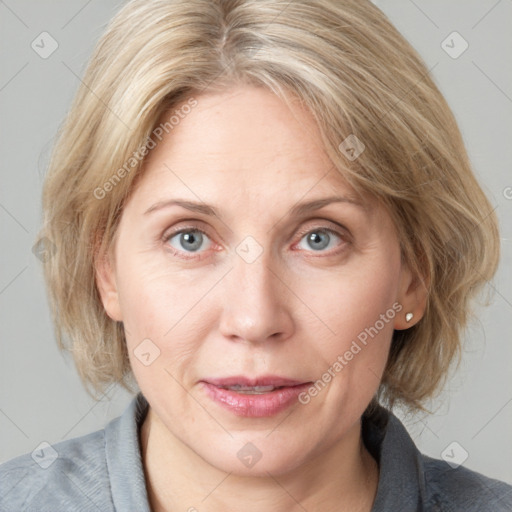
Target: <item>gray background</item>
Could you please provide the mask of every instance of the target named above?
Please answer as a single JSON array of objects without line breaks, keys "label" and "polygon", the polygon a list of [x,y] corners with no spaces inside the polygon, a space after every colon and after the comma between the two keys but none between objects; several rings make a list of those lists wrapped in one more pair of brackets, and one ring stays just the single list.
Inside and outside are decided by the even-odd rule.
[{"label": "gray background", "polygon": [[[53,443],[101,429],[108,421],[122,413],[132,396],[115,386],[97,403],[84,392],[71,360],[60,354],[55,344],[39,261],[31,251],[40,222],[40,191],[49,153],[58,127],[68,109],[94,45],[105,26],[123,2],[111,0],[70,1],[0,0],[0,140],[1,158],[0,215],[2,249],[0,253],[0,462],[34,449],[43,441]],[[478,311],[479,318],[466,332],[467,348],[461,366],[434,407],[435,414],[403,419],[422,452],[438,458],[454,440],[448,452],[457,459],[468,453],[464,466],[512,483],[512,343],[512,278],[511,274],[512,188],[511,161],[512,61],[509,57],[512,44],[512,2],[508,0],[449,1],[375,0],[378,5],[422,56],[457,118],[477,174],[497,212],[501,223],[502,261],[494,283],[489,288],[494,297],[491,306]],[[456,59],[449,56],[440,44],[455,30],[469,43],[469,48]],[[45,30],[59,43],[55,53],[43,59],[30,45]]]}]

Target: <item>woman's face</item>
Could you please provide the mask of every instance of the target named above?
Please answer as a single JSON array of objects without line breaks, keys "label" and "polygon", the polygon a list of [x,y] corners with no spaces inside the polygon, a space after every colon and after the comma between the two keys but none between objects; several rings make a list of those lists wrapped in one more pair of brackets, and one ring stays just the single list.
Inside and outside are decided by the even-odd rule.
[{"label": "woman's face", "polygon": [[[402,266],[397,235],[389,215],[373,200],[359,201],[325,154],[313,116],[296,104],[292,113],[276,96],[266,90],[247,86],[214,95],[197,96],[197,105],[152,150],[140,182],[122,211],[112,266],[104,265],[98,273],[98,282],[108,315],[124,323],[131,365],[139,385],[161,430],[218,469],[239,474],[278,474],[295,468],[342,444],[359,429],[359,419],[377,389],[383,372],[394,328],[405,328],[405,313],[413,308],[410,272]],[[222,389],[239,383],[243,389]]]}]

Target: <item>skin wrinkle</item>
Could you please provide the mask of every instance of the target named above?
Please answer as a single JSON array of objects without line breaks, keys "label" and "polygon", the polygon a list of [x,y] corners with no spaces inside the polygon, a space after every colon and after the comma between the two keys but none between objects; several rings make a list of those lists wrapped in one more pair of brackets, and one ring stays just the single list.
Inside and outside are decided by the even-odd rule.
[{"label": "skin wrinkle", "polygon": [[[123,209],[112,262],[98,273],[98,285],[105,308],[111,318],[126,323],[128,352],[135,377],[150,406],[141,431],[141,448],[151,505],[155,511],[200,509],[203,498],[209,511],[233,509],[256,510],[351,510],[370,511],[377,490],[378,466],[362,444],[360,418],[375,393],[385,367],[393,330],[409,327],[399,313],[306,405],[297,404],[270,418],[240,418],[220,407],[201,391],[200,379],[243,374],[250,377],[271,374],[315,382],[350,346],[352,341],[398,301],[405,311],[415,311],[415,322],[421,317],[410,271],[402,263],[397,234],[389,215],[375,202],[363,208],[347,203],[334,203],[300,218],[284,215],[299,202],[335,195],[352,197],[352,191],[337,172],[325,173],[333,165],[322,150],[321,139],[311,114],[297,105],[294,112],[269,91],[248,85],[233,90],[199,97],[198,106],[153,151],[138,186]],[[162,237],[171,227],[201,229],[211,242],[187,260],[172,253]],[[146,216],[144,212],[163,197],[200,200],[223,209],[225,222],[174,206]],[[334,227],[333,223],[344,225],[350,233],[346,240],[332,235],[328,246],[320,255],[309,249],[302,233]],[[264,248],[262,255],[249,265],[234,250],[249,234]],[[132,354],[143,339],[150,339],[160,350],[160,356],[146,367]],[[252,468],[245,468],[236,455],[248,441],[257,446],[263,456]]]}]

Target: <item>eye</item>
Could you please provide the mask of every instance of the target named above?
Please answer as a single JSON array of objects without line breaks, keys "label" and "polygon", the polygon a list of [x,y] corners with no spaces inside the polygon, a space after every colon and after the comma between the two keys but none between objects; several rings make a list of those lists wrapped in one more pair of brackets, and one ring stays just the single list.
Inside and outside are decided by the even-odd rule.
[{"label": "eye", "polygon": [[[173,232],[167,233],[163,236],[164,243],[170,248],[174,255],[185,258],[185,259],[194,257],[195,252],[201,257],[205,256],[205,251],[211,247],[212,242],[207,234],[202,230],[195,227],[184,227]],[[348,242],[347,236],[329,228],[322,227],[300,232],[301,238],[298,244],[299,248],[315,252],[332,252],[327,249],[332,249],[338,247],[338,251],[334,250],[333,253],[341,251]],[[307,244],[306,245],[301,247],[301,243]]]},{"label": "eye", "polygon": [[196,228],[183,228],[173,233],[166,234],[164,238],[166,242],[174,249],[180,252],[189,252],[194,253],[200,251],[206,241],[209,241],[209,237],[202,231]]},{"label": "eye", "polygon": [[[307,246],[302,248],[316,252],[322,251],[325,252],[324,249],[331,249],[346,243],[346,238],[332,229],[322,228],[317,228],[312,230],[307,231],[305,235],[301,239]],[[336,243],[336,240],[343,242],[341,243]]]}]

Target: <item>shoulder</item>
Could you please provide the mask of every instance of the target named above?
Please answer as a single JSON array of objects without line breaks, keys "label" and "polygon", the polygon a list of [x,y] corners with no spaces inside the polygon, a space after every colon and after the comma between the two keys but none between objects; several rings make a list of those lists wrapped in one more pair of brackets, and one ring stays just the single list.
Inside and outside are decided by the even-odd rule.
[{"label": "shoulder", "polygon": [[363,427],[363,438],[368,449],[379,463],[380,471],[378,488],[373,511],[380,512],[391,510],[421,510],[427,512],[512,512],[512,486],[504,482],[490,478],[461,466],[451,465],[444,460],[432,458],[420,452],[403,424],[393,413],[380,406],[375,406],[364,416]]},{"label": "shoulder", "polygon": [[421,454],[426,491],[432,510],[447,511],[483,512],[487,511],[498,512],[512,512],[512,486],[506,483],[486,476],[461,466],[454,468],[443,460],[432,458]]},{"label": "shoulder", "polygon": [[33,452],[16,457],[0,465],[0,512],[17,511],[21,510],[39,512],[63,510],[71,505],[85,511],[92,510],[113,510],[109,489],[105,449],[105,431],[102,429],[84,436],[78,437],[51,445],[47,443],[42,444]]}]

